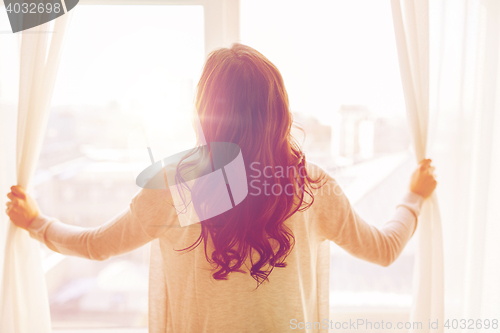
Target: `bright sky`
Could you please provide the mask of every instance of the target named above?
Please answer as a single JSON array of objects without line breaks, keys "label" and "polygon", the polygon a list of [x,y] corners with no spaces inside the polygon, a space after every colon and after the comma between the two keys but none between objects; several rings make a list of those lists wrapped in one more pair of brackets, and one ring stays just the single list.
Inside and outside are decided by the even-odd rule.
[{"label": "bright sky", "polygon": [[172,91],[174,81],[180,78],[196,77],[200,73],[204,59],[203,24],[203,10],[200,6],[90,6],[81,5],[75,8],[75,14],[70,27],[69,36],[59,73],[58,82],[53,100],[53,105],[79,103],[104,103],[108,101],[115,100],[125,104],[135,100],[148,104],[152,100],[166,98],[178,92]]},{"label": "bright sky", "polygon": [[327,122],[333,112],[337,110],[341,103],[367,104],[373,112],[386,116],[397,114],[404,115],[404,102],[400,79],[390,4],[390,0],[314,0],[310,1],[286,0],[242,0],[242,38],[243,42],[259,50],[273,62],[282,73],[289,95],[292,110],[313,115]]},{"label": "bright sky", "polygon": [[[389,0],[315,0],[306,2],[295,0],[241,0],[241,34],[242,42],[254,47],[274,62],[282,73],[289,93],[292,110],[314,116],[328,125],[341,104],[364,104],[377,114],[387,116],[404,114],[404,102],[401,88]],[[52,105],[71,104],[104,104],[115,99],[124,106],[139,105],[141,112],[175,118],[181,109],[178,96],[183,93],[177,82],[191,78],[194,87],[203,63],[203,12],[201,6],[154,6],[154,11],[148,6],[77,6],[60,70]]]},{"label": "bright sky", "polygon": [[[137,128],[129,137],[129,146],[148,146],[164,148],[182,149],[171,145],[181,142],[194,142],[194,132],[191,125],[191,106],[194,96],[193,92],[204,61],[204,41],[203,10],[202,6],[100,6],[78,5],[75,10],[62,60],[54,93],[52,105],[94,105],[105,106],[112,102],[118,102],[123,110],[141,116],[141,121],[137,124]],[[161,156],[168,156],[168,152],[160,151]]]}]

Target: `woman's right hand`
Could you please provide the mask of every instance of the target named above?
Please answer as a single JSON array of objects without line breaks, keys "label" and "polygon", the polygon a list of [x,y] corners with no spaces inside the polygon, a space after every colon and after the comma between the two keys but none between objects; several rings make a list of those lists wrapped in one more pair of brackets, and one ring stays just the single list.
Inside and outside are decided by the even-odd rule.
[{"label": "woman's right hand", "polygon": [[418,168],[414,172],[411,177],[410,186],[410,190],[415,193],[420,195],[425,198],[429,198],[437,186],[437,182],[435,178],[433,173],[435,169],[431,164],[432,160],[430,159],[426,159],[421,161]]},{"label": "woman's right hand", "polygon": [[9,217],[13,223],[17,226],[22,228],[27,229],[32,222],[39,214],[39,209],[36,201],[21,187],[16,185],[11,187],[11,192],[6,195],[11,201],[7,202],[6,205],[7,207],[6,212]]}]

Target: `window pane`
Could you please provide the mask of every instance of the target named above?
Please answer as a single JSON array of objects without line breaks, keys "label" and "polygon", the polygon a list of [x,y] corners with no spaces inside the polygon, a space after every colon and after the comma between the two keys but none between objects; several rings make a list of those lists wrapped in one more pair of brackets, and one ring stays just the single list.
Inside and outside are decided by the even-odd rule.
[{"label": "window pane", "polygon": [[[306,2],[295,0],[242,0],[241,11],[242,41],[260,51],[272,61],[282,73],[289,96],[294,119],[305,129],[306,137],[303,146],[309,159],[325,166],[339,182],[357,211],[366,221],[379,227],[391,216],[399,199],[407,188],[410,173],[414,165],[409,150],[410,141],[408,132],[391,15],[390,2],[366,0],[318,0]],[[409,308],[411,301],[411,286],[414,250],[411,242],[396,262],[386,269],[354,258],[332,243],[330,304],[334,310],[382,308]],[[304,138],[297,132],[300,140]]]},{"label": "window pane", "polygon": [[[147,146],[152,146],[156,160],[193,146],[194,136],[190,120],[195,86],[203,64],[204,46],[203,8],[199,6],[81,6],[76,7],[64,52],[55,89],[47,131],[36,176],[36,194],[43,213],[57,218],[66,223],[86,227],[94,227],[102,224],[127,207],[135,193],[140,190],[135,184],[135,176],[150,163]],[[131,253],[102,262],[97,262],[59,255],[45,249],[44,257],[53,327],[130,327],[147,325],[148,247],[144,247]]]}]

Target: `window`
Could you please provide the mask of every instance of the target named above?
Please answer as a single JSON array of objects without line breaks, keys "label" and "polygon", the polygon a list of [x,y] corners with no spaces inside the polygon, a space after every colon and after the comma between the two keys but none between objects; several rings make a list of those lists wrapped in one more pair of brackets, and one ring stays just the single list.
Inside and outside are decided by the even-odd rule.
[{"label": "window", "polygon": [[[357,212],[369,223],[380,226],[387,221],[407,187],[413,163],[409,149],[410,141],[407,124],[391,15],[390,3],[370,0],[340,1],[319,0],[311,2],[283,0],[270,2],[263,0],[241,0],[241,32],[242,42],[256,48],[272,61],[282,73],[289,96],[294,119],[305,129],[306,135],[303,147],[309,160],[314,161],[327,168],[340,183]],[[332,243],[330,301],[332,317],[338,319],[352,311],[358,319],[360,312],[388,311],[395,316],[407,313],[411,304],[411,291],[414,245],[411,241],[398,260],[387,269],[354,258]],[[301,133],[297,131],[298,139],[303,140]],[[390,319],[387,312],[383,319]]]},{"label": "window", "polygon": [[[204,61],[204,10],[202,6],[105,6],[79,5],[75,9],[63,55],[52,102],[50,117],[35,180],[36,193],[42,212],[70,224],[87,227],[99,226],[125,208],[140,189],[135,184],[135,176],[150,163],[146,147],[151,146],[158,159],[192,147],[195,139],[191,123],[191,115],[194,89]],[[53,328],[147,327],[148,281],[148,246],[127,254],[102,262],[64,256],[44,248],[44,260]]]},{"label": "window", "polygon": [[[355,208],[368,222],[380,226],[389,218],[397,202],[406,189],[412,163],[389,3],[368,0],[336,1],[319,0],[307,3],[296,0],[241,0],[241,16],[229,15],[239,10],[234,0],[214,0],[198,6],[196,1],[187,1],[188,6],[175,6],[183,1],[157,0],[147,2],[168,5],[125,5],[136,1],[105,0],[116,5],[80,5],[75,9],[55,89],[49,123],[36,176],[36,194],[43,212],[57,217],[66,223],[89,227],[102,224],[126,206],[137,191],[134,178],[150,161],[145,147],[151,146],[156,159],[190,148],[195,140],[190,120],[195,87],[206,55],[212,48],[238,39],[238,28],[241,23],[241,41],[257,49],[277,65],[283,75],[295,119],[306,130],[303,146],[309,159],[326,167],[341,184]],[[44,258],[54,328],[143,327],[147,324],[148,247],[104,262],[95,262],[59,255],[45,249]],[[336,319],[387,309],[391,316],[406,316],[410,305],[414,246],[411,241],[400,258],[388,269],[354,259],[335,245],[331,244],[331,307]]]}]

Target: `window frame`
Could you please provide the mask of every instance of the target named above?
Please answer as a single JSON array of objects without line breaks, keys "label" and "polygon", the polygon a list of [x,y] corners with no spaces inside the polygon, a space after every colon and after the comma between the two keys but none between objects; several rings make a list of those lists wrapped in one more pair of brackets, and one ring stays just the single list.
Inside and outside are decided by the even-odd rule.
[{"label": "window frame", "polygon": [[[204,44],[205,56],[207,56],[215,49],[219,47],[229,47],[232,43],[240,41],[240,0],[80,0],[78,5],[92,5],[96,6],[103,5],[140,5],[145,6],[149,5],[153,6],[157,5],[164,6],[174,5],[175,6],[202,6],[204,14]],[[89,328],[59,329],[53,329],[54,332],[61,333],[111,333],[115,332],[136,333],[148,333],[148,327],[143,328],[103,328],[99,329]],[[352,312],[359,316],[368,315],[378,311],[374,310],[359,309],[361,310]],[[399,310],[386,313],[389,315],[404,314],[409,316],[409,310]]]}]

